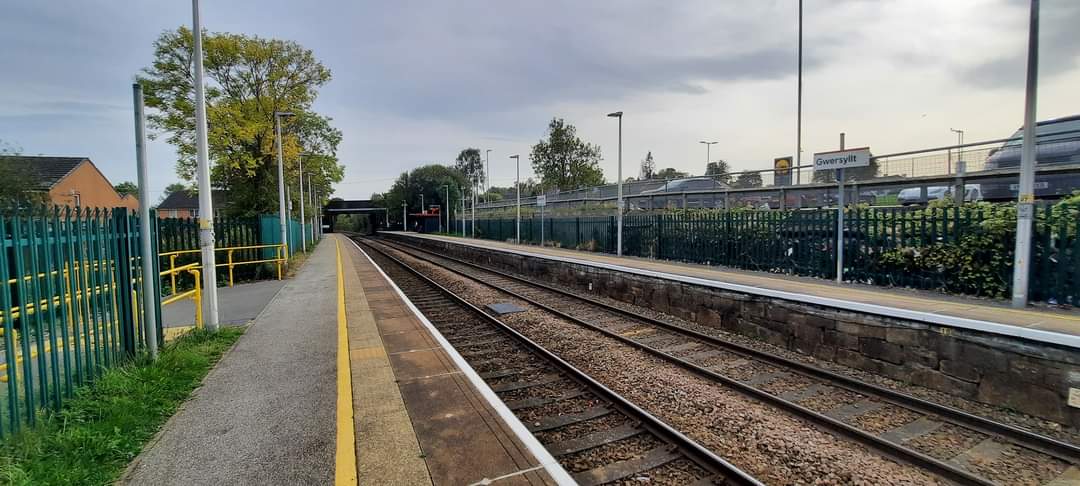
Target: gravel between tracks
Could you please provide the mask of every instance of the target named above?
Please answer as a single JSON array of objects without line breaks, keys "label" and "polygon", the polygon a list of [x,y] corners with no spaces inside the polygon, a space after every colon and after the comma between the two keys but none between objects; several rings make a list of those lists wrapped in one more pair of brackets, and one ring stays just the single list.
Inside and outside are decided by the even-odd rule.
[{"label": "gravel between tracks", "polygon": [[[858,445],[822,431],[814,426],[631,347],[534,309],[524,301],[518,301],[527,312],[503,316],[503,320],[561,357],[759,479],[770,484],[936,484],[937,480],[910,466],[898,464]],[[406,257],[413,265],[479,306],[513,300],[437,267]]]}]

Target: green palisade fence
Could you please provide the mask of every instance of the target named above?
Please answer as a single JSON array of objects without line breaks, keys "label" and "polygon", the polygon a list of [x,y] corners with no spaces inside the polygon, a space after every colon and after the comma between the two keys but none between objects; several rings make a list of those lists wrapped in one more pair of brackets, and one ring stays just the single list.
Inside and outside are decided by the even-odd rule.
[{"label": "green palisade fence", "polygon": [[[962,206],[852,208],[845,211],[845,280],[874,285],[941,290],[953,293],[1003,298],[1010,293],[1016,220],[1014,205],[981,203]],[[629,214],[624,217],[624,255],[830,279],[835,277],[836,233],[836,209],[778,211],[735,210],[727,211],[687,211],[653,214]],[[1033,300],[1080,306],[1080,203],[1063,202],[1038,208],[1034,233],[1030,295]],[[567,248],[615,254],[615,217],[558,217],[543,220],[545,244]],[[476,237],[490,240],[514,241],[515,219],[477,219]],[[540,217],[522,218],[521,235],[523,243],[540,244]]]},{"label": "green palisade fence", "polygon": [[123,362],[145,345],[146,333],[142,326],[142,300],[147,297],[138,291],[143,260],[140,254],[138,218],[124,209],[54,209],[0,211],[0,278],[4,283],[0,296],[0,320],[2,324],[3,370],[0,374],[0,435],[14,433],[25,423],[33,423],[39,409],[58,409],[65,398],[71,397],[76,387],[93,380],[106,368]]}]

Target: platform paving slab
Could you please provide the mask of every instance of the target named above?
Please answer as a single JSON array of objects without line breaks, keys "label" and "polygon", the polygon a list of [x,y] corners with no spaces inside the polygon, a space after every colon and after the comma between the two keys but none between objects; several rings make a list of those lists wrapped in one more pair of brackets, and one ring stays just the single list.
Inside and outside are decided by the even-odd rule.
[{"label": "platform paving slab", "polygon": [[[348,258],[354,272],[346,272],[345,281],[357,423],[358,458],[361,484],[427,484],[444,485],[473,484],[493,479],[492,484],[554,484],[545,472],[537,469],[536,461],[458,368],[423,324],[404,303],[373,265],[351,243],[347,253],[343,243],[343,259]],[[389,445],[398,449],[393,453],[373,451],[371,442],[390,435],[397,436],[397,441]],[[416,458],[426,469],[429,483],[424,483]],[[369,392],[372,399],[361,399]],[[384,448],[389,444],[378,444],[377,448]]]},{"label": "platform paving slab", "polygon": [[236,345],[207,376],[203,384],[164,427],[151,445],[134,461],[120,483],[135,485],[235,485],[332,484],[334,477],[336,379],[335,370],[336,334],[336,257],[334,244],[323,243],[264,309]]}]

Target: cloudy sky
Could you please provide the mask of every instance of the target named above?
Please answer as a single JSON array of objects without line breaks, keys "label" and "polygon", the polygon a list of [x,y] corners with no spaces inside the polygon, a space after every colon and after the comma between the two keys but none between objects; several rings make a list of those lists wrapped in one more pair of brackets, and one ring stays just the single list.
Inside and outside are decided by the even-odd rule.
[{"label": "cloudy sky", "polygon": [[[202,17],[207,30],[291,39],[312,50],[334,74],[314,106],[345,133],[339,156],[348,169],[337,195],[360,199],[385,189],[400,172],[427,162],[450,162],[463,146],[490,148],[493,183],[508,186],[515,176],[509,154],[527,154],[554,115],[576,124],[582,137],[602,147],[606,177],[615,179],[617,130],[609,111],[624,110],[624,174],[634,174],[646,152],[652,150],[658,166],[702,173],[706,154],[698,139],[718,140],[711,153],[740,169],[770,168],[772,159],[795,151],[796,0],[554,0],[526,2],[489,1],[203,0]],[[1006,137],[1021,124],[1027,23],[1027,0],[805,0],[804,154],[835,148],[838,132],[846,132],[849,145],[869,145],[877,154],[946,144],[956,140],[949,128],[964,128],[968,141]],[[191,23],[190,2],[183,0],[3,0],[0,13],[0,139],[31,154],[90,156],[113,182],[135,179],[130,85],[136,73],[151,62],[153,40],[163,31]],[[1080,1],[1043,0],[1038,118],[1080,114]],[[173,149],[161,140],[150,143],[152,189],[158,192],[175,178]],[[532,172],[523,162],[523,177]]]}]

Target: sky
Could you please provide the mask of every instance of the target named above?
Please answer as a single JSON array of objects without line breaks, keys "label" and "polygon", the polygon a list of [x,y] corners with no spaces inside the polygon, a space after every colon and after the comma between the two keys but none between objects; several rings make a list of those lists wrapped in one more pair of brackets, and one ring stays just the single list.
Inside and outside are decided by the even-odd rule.
[{"label": "sky", "polygon": [[[360,200],[387,189],[399,173],[427,163],[450,163],[463,147],[489,148],[492,183],[511,186],[516,172],[510,155],[522,154],[521,178],[533,175],[526,156],[555,116],[577,126],[581,138],[601,146],[606,179],[615,181],[618,163],[618,128],[607,112],[623,111],[623,175],[637,175],[640,162],[651,150],[658,168],[668,167],[699,174],[705,170],[705,149],[698,140],[714,140],[711,158],[727,160],[735,170],[769,169],[773,159],[796,152],[797,0],[549,0],[541,2],[400,0],[391,2],[332,0],[203,0],[200,13],[206,30],[292,40],[311,50],[333,73],[313,107],[345,134],[338,155],[347,170],[334,195]],[[1028,17],[1027,0],[804,0],[803,155],[837,148],[839,132],[846,132],[848,146],[869,146],[877,154],[944,145],[956,141],[950,128],[964,129],[967,142],[1007,137],[1022,124]],[[131,87],[135,75],[152,61],[152,42],[164,31],[191,24],[191,3],[183,0],[3,0],[0,11],[0,140],[29,154],[89,156],[114,183],[136,179]],[[1038,119],[1080,114],[1080,1],[1042,0]],[[175,181],[175,151],[161,137],[149,143],[151,198],[157,200],[165,186]]]}]

